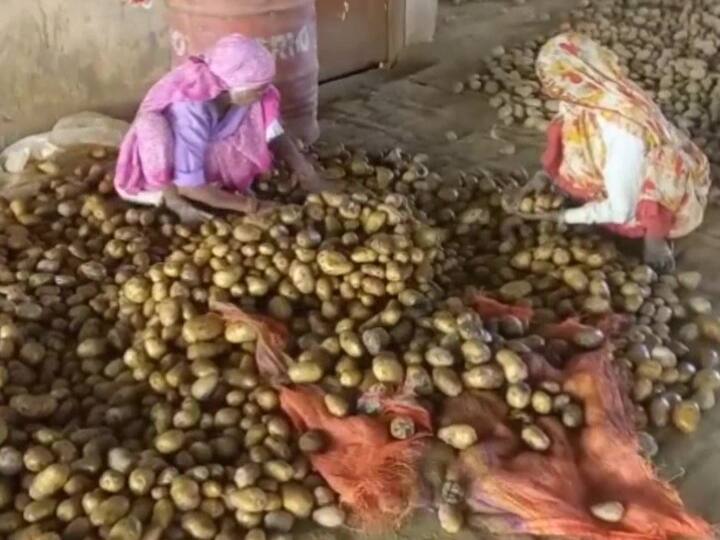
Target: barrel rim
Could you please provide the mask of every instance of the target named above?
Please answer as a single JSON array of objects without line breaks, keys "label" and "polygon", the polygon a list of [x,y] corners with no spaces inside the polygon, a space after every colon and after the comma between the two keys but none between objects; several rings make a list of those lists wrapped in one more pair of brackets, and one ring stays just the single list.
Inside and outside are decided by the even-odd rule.
[{"label": "barrel rim", "polygon": [[314,14],[316,9],[314,0],[276,0],[273,2],[262,2],[268,6],[264,9],[253,9],[249,8],[244,0],[237,3],[237,8],[225,10],[219,9],[208,9],[207,4],[214,2],[229,2],[232,0],[164,0],[170,16],[174,13],[200,15],[210,17],[231,17],[252,15],[255,16],[264,16],[278,12],[293,10],[306,10],[310,11]]}]

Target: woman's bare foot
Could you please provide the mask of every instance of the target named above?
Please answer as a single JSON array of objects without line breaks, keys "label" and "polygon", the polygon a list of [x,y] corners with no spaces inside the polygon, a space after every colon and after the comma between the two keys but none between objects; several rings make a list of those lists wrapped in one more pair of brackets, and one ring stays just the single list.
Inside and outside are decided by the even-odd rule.
[{"label": "woman's bare foot", "polygon": [[175,213],[183,224],[192,225],[202,223],[210,220],[213,216],[211,213],[201,210],[186,199],[173,190],[166,190],[163,194],[163,202],[168,209]]},{"label": "woman's bare foot", "polygon": [[664,239],[646,237],[644,240],[644,262],[657,271],[662,272],[672,272],[675,268],[675,261],[673,251],[668,241]]},{"label": "woman's bare foot", "polygon": [[324,178],[314,170],[305,174],[296,174],[297,181],[301,189],[310,193],[316,193],[324,191],[332,191],[337,188],[336,184]]}]

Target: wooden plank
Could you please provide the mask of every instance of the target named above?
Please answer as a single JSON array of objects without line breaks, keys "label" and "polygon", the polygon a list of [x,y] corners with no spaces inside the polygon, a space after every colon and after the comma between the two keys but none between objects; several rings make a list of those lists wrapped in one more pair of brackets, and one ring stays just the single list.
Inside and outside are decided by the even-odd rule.
[{"label": "wooden plank", "polygon": [[433,41],[438,13],[438,0],[414,0],[406,3],[404,46]]},{"label": "wooden plank", "polygon": [[388,45],[387,58],[389,63],[393,63],[397,58],[400,52],[405,45],[407,0],[388,0],[387,4],[388,14]]},{"label": "wooden plank", "polygon": [[318,23],[318,52],[320,63],[320,80],[325,81],[376,66],[388,59],[388,23],[387,2],[396,0],[317,0],[316,6]]}]

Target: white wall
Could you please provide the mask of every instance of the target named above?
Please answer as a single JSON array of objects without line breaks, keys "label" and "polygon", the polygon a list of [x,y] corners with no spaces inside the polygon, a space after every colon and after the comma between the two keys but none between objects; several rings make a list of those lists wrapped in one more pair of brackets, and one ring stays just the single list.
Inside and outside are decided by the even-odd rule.
[{"label": "white wall", "polygon": [[145,90],[169,66],[169,48],[164,27],[161,2],[157,1],[151,10],[127,7],[121,0],[1,0],[0,21],[0,148],[24,135],[45,130],[63,115],[89,109],[125,117],[130,116]]}]

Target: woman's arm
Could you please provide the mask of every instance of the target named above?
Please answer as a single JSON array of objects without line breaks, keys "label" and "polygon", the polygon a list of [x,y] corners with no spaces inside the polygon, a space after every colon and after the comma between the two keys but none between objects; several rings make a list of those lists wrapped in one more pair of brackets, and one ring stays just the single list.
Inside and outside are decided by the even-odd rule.
[{"label": "woman's arm", "polygon": [[605,200],[586,204],[580,207],[566,210],[561,214],[561,221],[571,224],[600,224],[609,223],[624,224],[633,220],[643,179],[643,171],[645,163],[645,145],[641,139],[610,123],[600,122],[606,149],[606,160],[603,174],[607,196]]},{"label": "woman's arm", "polygon": [[205,185],[196,187],[177,186],[177,192],[183,197],[215,209],[249,213],[255,213],[260,207],[260,202],[254,197],[231,193],[213,185]]},{"label": "woman's arm", "polygon": [[301,186],[308,191],[319,191],[329,188],[330,184],[320,178],[317,172],[310,162],[300,151],[297,145],[294,141],[287,133],[283,133],[271,141],[271,146],[274,153],[277,158],[287,163],[291,170],[297,177]]}]

